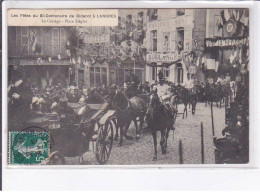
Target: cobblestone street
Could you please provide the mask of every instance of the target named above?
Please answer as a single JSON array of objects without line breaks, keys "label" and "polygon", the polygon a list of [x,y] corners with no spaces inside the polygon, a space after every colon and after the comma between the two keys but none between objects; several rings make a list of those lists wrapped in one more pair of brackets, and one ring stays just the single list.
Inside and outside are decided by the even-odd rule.
[{"label": "cobblestone street", "polygon": [[[204,130],[204,142],[205,164],[214,164],[215,162],[212,134],[211,119],[210,114],[211,116],[210,106],[205,107],[205,103],[198,103],[197,106],[195,115],[191,115],[191,109],[188,109],[188,117],[183,119],[181,114],[179,114],[175,125],[176,129],[173,137],[173,133],[171,130],[168,142],[167,155],[162,155],[159,145],[160,137],[159,131],[157,136],[158,146],[158,161],[152,161],[153,153],[153,140],[151,134],[148,132],[143,132],[140,139],[131,141],[124,139],[124,143],[122,147],[117,147],[117,142],[114,140],[113,148],[109,160],[106,164],[113,165],[125,165],[138,164],[142,165],[149,164],[180,164],[180,153],[179,149],[180,141],[182,142],[182,158],[184,164],[201,164],[201,122],[203,122]],[[213,106],[215,130],[215,136],[221,137],[221,132],[224,126],[224,107],[218,109],[215,104]],[[84,154],[84,160],[88,161],[84,164],[98,165],[95,156],[91,151]],[[65,158],[67,164],[74,165],[78,165],[79,161],[78,156],[74,158]],[[135,130],[134,125],[132,124],[129,130],[129,135],[135,135]],[[179,104],[178,109],[179,113],[183,111],[183,106]]]}]

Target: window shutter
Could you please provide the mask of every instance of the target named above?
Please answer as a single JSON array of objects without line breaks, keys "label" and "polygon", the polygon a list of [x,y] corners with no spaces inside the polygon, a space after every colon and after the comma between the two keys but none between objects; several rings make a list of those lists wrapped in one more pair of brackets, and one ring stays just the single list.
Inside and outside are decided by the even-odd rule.
[{"label": "window shutter", "polygon": [[157,31],[157,50],[158,52],[162,52],[163,50],[163,32]]},{"label": "window shutter", "polygon": [[151,45],[152,40],[151,36],[151,32],[147,32],[146,35],[147,35],[146,38],[146,44],[148,51],[151,51],[152,50]]},{"label": "window shutter", "polygon": [[164,17],[163,18],[164,14],[164,9],[158,9],[158,13],[157,11],[158,16],[158,20],[162,20]]},{"label": "window shutter", "polygon": [[17,44],[16,52],[16,56],[20,56],[22,52],[22,48],[21,50],[22,46],[21,41],[21,27],[16,27],[16,46]]},{"label": "window shutter", "polygon": [[184,30],[184,50],[187,51],[191,51],[192,47],[192,44],[191,46],[192,42],[192,31],[190,30]]},{"label": "window shutter", "polygon": [[42,35],[43,45],[43,55],[46,56],[51,56],[52,47],[52,43],[51,34],[52,33],[51,28],[45,28],[43,31],[43,37]]},{"label": "window shutter", "polygon": [[65,29],[64,28],[60,28],[60,52],[61,56],[66,56],[66,47],[67,37],[67,33]]}]

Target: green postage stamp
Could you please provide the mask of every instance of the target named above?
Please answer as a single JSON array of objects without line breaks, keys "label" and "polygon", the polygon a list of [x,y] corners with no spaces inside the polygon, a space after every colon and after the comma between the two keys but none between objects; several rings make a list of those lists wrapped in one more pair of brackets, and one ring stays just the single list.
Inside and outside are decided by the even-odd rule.
[{"label": "green postage stamp", "polygon": [[39,164],[48,157],[50,151],[49,140],[50,135],[46,132],[30,132],[23,131],[19,132],[9,132],[9,164],[17,165],[28,165]]}]

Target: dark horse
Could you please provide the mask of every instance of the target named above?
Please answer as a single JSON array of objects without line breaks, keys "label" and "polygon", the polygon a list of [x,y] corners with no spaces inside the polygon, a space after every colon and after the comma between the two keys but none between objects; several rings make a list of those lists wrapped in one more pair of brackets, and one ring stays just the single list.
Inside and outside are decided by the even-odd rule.
[{"label": "dark horse", "polygon": [[[122,146],[123,140],[123,136],[124,136],[128,139],[132,140],[133,138],[132,137],[127,135],[127,131],[132,121],[134,122],[136,129],[136,138],[137,140],[140,136],[140,130],[141,130],[143,126],[145,113],[146,109],[146,104],[142,98],[138,97],[133,97],[129,99],[127,97],[121,90],[117,89],[110,89],[109,94],[109,96],[110,102],[116,111],[117,118],[116,127],[116,131],[115,138],[118,138],[118,129],[120,129],[120,140],[118,144],[118,146]],[[137,119],[139,117],[140,124],[138,128]]]},{"label": "dark horse", "polygon": [[174,123],[176,119],[177,111],[174,109],[171,114],[169,112],[165,106],[160,102],[157,92],[157,90],[155,90],[151,95],[149,104],[146,116],[146,119],[148,126],[152,133],[154,144],[154,152],[153,161],[157,160],[157,131],[161,131],[161,137],[160,144],[162,152],[162,154],[166,154],[167,142],[168,137],[169,135],[169,131],[172,130],[174,131]]},{"label": "dark horse", "polygon": [[[186,112],[186,118],[188,113],[187,109],[187,106],[191,104],[192,108],[192,114],[195,114],[196,106],[198,99],[198,91],[197,86],[193,86],[195,87],[191,89],[188,89],[182,86],[178,86],[176,87],[172,87],[172,88],[175,98],[174,104],[176,107],[177,109],[177,105],[178,103],[182,103],[184,104],[183,119]],[[172,102],[171,103],[172,105]]]},{"label": "dark horse", "polygon": [[[215,102],[216,102],[216,106],[220,108],[222,107],[222,101],[226,100],[230,93],[230,89],[228,85],[222,85],[218,83],[219,84],[215,84],[207,85],[206,88],[204,95],[205,96],[204,98],[206,102],[205,103],[205,107],[209,104]],[[219,102],[219,107],[218,105]]]}]

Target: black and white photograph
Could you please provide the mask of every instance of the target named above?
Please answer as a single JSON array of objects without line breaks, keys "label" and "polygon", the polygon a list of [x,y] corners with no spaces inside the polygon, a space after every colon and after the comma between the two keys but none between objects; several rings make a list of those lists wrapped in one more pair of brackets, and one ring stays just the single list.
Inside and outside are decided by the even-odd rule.
[{"label": "black and white photograph", "polygon": [[[116,19],[118,25],[104,26],[87,25],[71,26],[59,24],[57,19],[63,17],[58,11],[47,21],[58,25],[42,26],[15,26],[11,25],[7,26],[8,60],[7,72],[8,112],[8,144],[7,149],[8,166],[75,165],[143,165],[147,166],[158,165],[164,166],[190,164],[250,164],[249,155],[249,75],[249,8],[204,8],[188,9],[174,8],[162,9],[142,8],[128,9],[119,8],[116,14],[104,14],[97,17]],[[79,18],[78,22],[82,24],[85,20]]]}]

